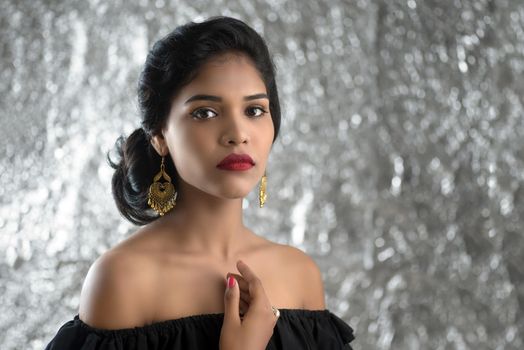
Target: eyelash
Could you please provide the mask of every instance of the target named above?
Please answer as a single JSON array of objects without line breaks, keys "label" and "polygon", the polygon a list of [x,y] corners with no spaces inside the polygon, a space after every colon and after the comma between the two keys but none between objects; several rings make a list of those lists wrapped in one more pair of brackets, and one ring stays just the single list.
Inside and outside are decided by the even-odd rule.
[{"label": "eyelash", "polygon": [[[210,119],[212,118],[202,118],[197,116],[198,113],[196,112],[203,111],[210,111],[215,112],[211,110],[212,109],[202,107],[204,108],[198,108],[192,112],[190,113],[194,120],[195,119],[199,119],[203,120]],[[267,112],[265,109],[259,106],[251,106],[247,108],[250,109],[248,108],[258,109],[262,111],[263,112],[259,115],[257,116],[251,116],[254,118],[259,118],[265,115]]]}]

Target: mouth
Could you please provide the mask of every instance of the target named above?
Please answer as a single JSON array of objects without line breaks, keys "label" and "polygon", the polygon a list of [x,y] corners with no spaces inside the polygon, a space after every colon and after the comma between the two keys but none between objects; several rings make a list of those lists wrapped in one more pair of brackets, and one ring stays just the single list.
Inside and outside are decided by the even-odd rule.
[{"label": "mouth", "polygon": [[220,162],[217,166],[217,168],[225,170],[248,170],[256,164],[253,160],[249,155],[245,154],[239,154],[231,153]]}]

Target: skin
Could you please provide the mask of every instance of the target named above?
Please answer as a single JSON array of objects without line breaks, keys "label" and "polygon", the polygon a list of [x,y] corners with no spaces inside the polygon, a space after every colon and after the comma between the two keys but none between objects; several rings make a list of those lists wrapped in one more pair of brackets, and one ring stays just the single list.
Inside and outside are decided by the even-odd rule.
[{"label": "skin", "polygon": [[[164,217],[163,224],[178,228],[178,234],[173,243],[197,254],[211,256],[229,266],[236,263],[240,255],[254,245],[265,244],[242,223],[242,201],[259,181],[264,172],[274,136],[274,128],[270,113],[267,91],[258,71],[247,56],[231,53],[213,58],[202,67],[194,80],[174,97],[166,126],[160,135],[153,137],[152,144],[160,155],[171,156],[180,177],[176,209]],[[256,165],[247,171],[226,171],[215,167],[229,153],[248,153],[253,159]],[[241,282],[241,312],[247,311],[250,298],[241,276],[235,275]],[[201,94],[219,96],[223,101],[195,100],[187,102],[190,97]],[[258,95],[256,99],[246,101],[244,97]]]},{"label": "skin", "polygon": [[[261,350],[266,349],[271,337],[274,332],[274,328],[278,320],[273,313],[270,303],[260,280],[254,272],[242,261],[238,261],[237,266],[243,276],[243,280],[248,284],[249,293],[252,298],[248,311],[242,320],[239,316],[238,298],[241,292],[236,283],[230,284],[224,299],[226,310],[219,340],[219,350],[245,350],[243,349]],[[230,277],[233,283],[235,279]]]},{"label": "skin", "polygon": [[[161,135],[155,135],[151,142],[159,154],[171,157],[180,176],[176,207],[162,218],[161,224],[179,228],[178,236],[173,238],[173,243],[179,246],[182,241],[187,250],[209,254],[218,259],[228,261],[236,257],[245,244],[254,239],[251,232],[243,225],[242,214],[242,201],[257,184],[265,170],[274,134],[274,130],[269,108],[269,100],[264,98],[248,101],[243,100],[244,96],[267,93],[265,86],[256,69],[246,57],[229,54],[213,59],[201,68],[197,77],[174,98],[166,126]],[[250,154],[256,164],[251,169],[244,171],[225,171],[215,167],[224,157],[233,152]],[[205,101],[194,101],[186,104],[185,101],[197,94],[215,95],[222,98],[223,102]],[[190,113],[195,113],[202,119],[195,119]]]},{"label": "skin", "polygon": [[[238,280],[239,296],[239,312],[246,315],[252,303],[280,308],[317,310],[325,308],[322,281],[319,269],[309,257],[297,248],[272,242],[254,233],[242,223],[242,201],[258,184],[266,168],[274,134],[268,98],[261,98],[245,101],[244,96],[268,93],[257,70],[246,56],[229,53],[215,57],[201,67],[198,75],[173,98],[170,112],[164,128],[150,141],[158,154],[171,157],[179,174],[176,206],[163,216],[143,227],[105,253],[92,265],[83,285],[79,310],[81,320],[95,327],[111,329],[134,327],[194,315],[225,312],[226,277],[230,273]],[[250,170],[236,172],[217,169],[216,165],[226,156],[233,153],[248,153],[256,163]],[[237,267],[238,260],[244,261],[260,283],[259,301],[250,294],[251,287]],[[185,103],[190,97],[198,94],[221,96],[222,101],[196,101]]]}]

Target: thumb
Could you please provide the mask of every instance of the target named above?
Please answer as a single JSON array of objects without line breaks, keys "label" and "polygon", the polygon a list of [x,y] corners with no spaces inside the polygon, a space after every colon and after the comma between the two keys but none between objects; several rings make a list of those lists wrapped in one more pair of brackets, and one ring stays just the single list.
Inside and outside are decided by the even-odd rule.
[{"label": "thumb", "polygon": [[224,298],[224,304],[225,306],[224,311],[224,324],[228,324],[239,325],[241,324],[239,313],[239,304],[240,292],[237,281],[233,276],[229,276],[227,281],[225,293]]}]

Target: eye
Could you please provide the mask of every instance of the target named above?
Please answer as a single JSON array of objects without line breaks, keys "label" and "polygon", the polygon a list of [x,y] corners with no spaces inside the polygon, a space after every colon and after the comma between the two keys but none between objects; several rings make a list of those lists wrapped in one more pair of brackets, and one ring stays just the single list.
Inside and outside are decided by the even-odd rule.
[{"label": "eye", "polygon": [[259,106],[251,106],[250,108],[249,106],[247,110],[255,110],[257,109],[261,111],[262,112],[257,115],[254,116],[256,117],[260,117],[267,113],[267,111],[263,108]]},{"label": "eye", "polygon": [[211,112],[217,114],[211,110],[207,108],[199,108],[197,109],[190,114],[196,119],[211,119],[206,117],[200,117],[203,115],[208,115],[208,113],[198,113],[203,111],[206,112]]}]

